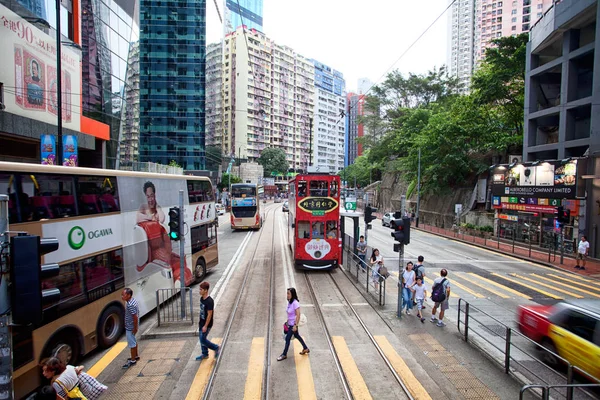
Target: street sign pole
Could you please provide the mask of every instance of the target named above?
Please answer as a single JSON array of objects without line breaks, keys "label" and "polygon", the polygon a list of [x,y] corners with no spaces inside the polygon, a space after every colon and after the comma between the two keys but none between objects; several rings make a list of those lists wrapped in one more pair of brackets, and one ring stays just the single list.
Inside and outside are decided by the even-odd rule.
[{"label": "street sign pole", "polygon": [[179,194],[179,210],[180,208],[179,219],[180,239],[179,243],[180,267],[180,283],[181,291],[180,289],[181,303],[182,308],[181,315],[182,319],[185,319],[186,315],[186,306],[185,283],[185,246],[184,223],[185,219],[184,216],[185,212],[184,205],[184,191],[180,189]]},{"label": "street sign pole", "polygon": [[399,266],[398,270],[399,270],[398,290],[397,313],[397,317],[401,319],[402,318],[402,314],[403,298],[402,294],[403,289],[402,284],[402,279],[404,271],[403,265],[404,263],[404,244],[400,243],[399,250]]}]

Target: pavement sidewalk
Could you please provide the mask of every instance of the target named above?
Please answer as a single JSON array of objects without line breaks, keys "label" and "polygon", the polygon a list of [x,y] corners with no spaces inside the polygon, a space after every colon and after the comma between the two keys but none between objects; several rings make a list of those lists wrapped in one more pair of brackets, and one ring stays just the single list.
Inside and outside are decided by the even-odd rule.
[{"label": "pavement sidewalk", "polygon": [[514,244],[514,252],[512,242],[510,243],[475,236],[464,233],[420,223],[418,228],[413,226],[412,228],[473,245],[489,250],[529,261],[590,277],[600,279],[600,260],[596,259],[588,258],[586,262],[585,270],[575,269],[576,261],[574,255],[564,255],[562,265],[560,262],[560,253],[549,257],[548,250],[544,251],[534,247],[530,250],[529,247],[523,247],[518,244]]}]

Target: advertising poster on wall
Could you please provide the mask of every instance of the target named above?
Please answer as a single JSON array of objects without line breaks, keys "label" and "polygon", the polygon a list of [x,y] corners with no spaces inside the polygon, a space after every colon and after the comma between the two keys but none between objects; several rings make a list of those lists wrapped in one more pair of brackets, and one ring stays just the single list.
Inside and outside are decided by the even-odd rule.
[{"label": "advertising poster on wall", "polygon": [[41,165],[56,165],[56,140],[54,135],[47,134],[43,134],[41,137]]},{"label": "advertising poster on wall", "polygon": [[[2,59],[6,62],[0,70],[0,79],[4,84],[4,99],[5,111],[11,113],[51,124],[57,125],[58,104],[57,99],[57,57],[56,40],[4,6],[0,4],[0,54],[8,55]],[[80,131],[81,99],[80,93],[81,81],[81,54],[68,47],[62,46],[62,111],[63,127]]]},{"label": "advertising poster on wall", "polygon": [[74,167],[78,166],[78,146],[77,137],[73,135],[64,135],[62,139],[63,139],[63,144],[62,148],[63,154],[63,166],[67,166]]}]

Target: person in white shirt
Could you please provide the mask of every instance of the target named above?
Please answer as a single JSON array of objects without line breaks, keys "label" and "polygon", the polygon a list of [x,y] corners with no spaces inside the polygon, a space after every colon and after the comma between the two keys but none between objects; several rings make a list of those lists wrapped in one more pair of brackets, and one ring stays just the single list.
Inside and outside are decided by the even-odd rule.
[{"label": "person in white shirt", "polygon": [[412,288],[415,282],[415,273],[413,270],[413,262],[408,262],[405,270],[402,276],[403,287],[402,292],[403,299],[402,310],[406,309],[406,314],[410,316],[410,311],[413,307],[412,294]]},{"label": "person in white shirt", "polygon": [[418,316],[423,324],[425,320],[422,313],[423,304],[427,294],[426,287],[423,283],[423,281],[419,276],[416,281],[412,288],[414,292],[417,305],[417,318]]},{"label": "person in white shirt", "polygon": [[379,272],[380,267],[384,265],[383,258],[380,254],[379,249],[374,249],[372,255],[370,259],[370,265],[372,269],[372,280],[376,293],[378,290],[380,277]]},{"label": "person in white shirt", "polygon": [[[582,236],[580,241],[578,245],[575,270],[576,269],[585,270],[586,260],[588,256],[589,250],[590,245],[585,236]],[[580,260],[582,260],[582,266],[580,266]]]}]

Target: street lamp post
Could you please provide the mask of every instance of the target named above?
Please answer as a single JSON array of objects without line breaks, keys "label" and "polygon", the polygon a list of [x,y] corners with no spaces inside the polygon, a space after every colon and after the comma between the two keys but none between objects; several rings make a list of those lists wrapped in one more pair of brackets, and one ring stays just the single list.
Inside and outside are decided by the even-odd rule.
[{"label": "street lamp post", "polygon": [[312,166],[312,158],[313,132],[312,134],[313,126],[313,118],[311,117],[309,117],[309,166]]}]

